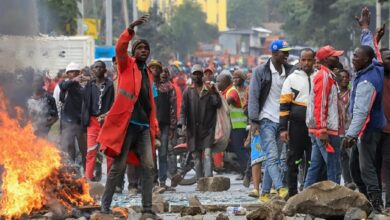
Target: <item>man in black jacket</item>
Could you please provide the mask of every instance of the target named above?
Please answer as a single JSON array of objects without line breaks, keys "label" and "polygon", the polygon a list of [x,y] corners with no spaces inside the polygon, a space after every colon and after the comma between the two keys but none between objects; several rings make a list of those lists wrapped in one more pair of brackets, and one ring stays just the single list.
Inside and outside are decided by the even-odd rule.
[{"label": "man in black jacket", "polygon": [[248,110],[251,128],[252,132],[259,130],[262,139],[261,146],[266,153],[265,170],[263,178],[262,194],[260,199],[263,203],[270,199],[270,190],[273,183],[278,192],[279,196],[283,197],[287,196],[288,191],[283,182],[283,172],[280,168],[282,164],[280,159],[281,151],[281,143],[279,139],[279,110],[280,106],[279,102],[282,86],[284,81],[292,69],[291,65],[287,64],[287,60],[290,48],[288,47],[286,42],[282,40],[276,40],[271,43],[270,48],[272,56],[266,64],[260,66],[255,69],[250,82],[249,103]]},{"label": "man in black jacket", "polygon": [[[87,179],[93,181],[93,180],[100,181],[101,175],[97,174],[94,177],[94,171],[96,163],[99,146],[97,142],[97,138],[107,112],[109,111],[114,101],[115,93],[113,82],[109,79],[105,77],[106,70],[106,64],[102,61],[96,61],[93,67],[93,72],[96,78],[88,82],[85,88],[84,97],[82,107],[82,125],[87,128],[87,145],[86,166],[85,175]],[[107,174],[113,161],[107,158]],[[100,169],[101,171],[101,163],[99,163]]]},{"label": "man in black jacket", "polygon": [[80,74],[81,70],[80,66],[75,63],[71,63],[67,66],[65,74],[68,76],[68,79],[61,82],[59,86],[60,88],[60,102],[62,103],[61,122],[61,147],[63,151],[68,153],[71,161],[75,162],[76,158],[75,138],[78,144],[79,150],[82,156],[82,164],[85,169],[85,161],[87,149],[86,148],[86,143],[84,130],[81,124],[81,114],[82,102],[84,94],[84,88],[80,84],[90,79]]}]

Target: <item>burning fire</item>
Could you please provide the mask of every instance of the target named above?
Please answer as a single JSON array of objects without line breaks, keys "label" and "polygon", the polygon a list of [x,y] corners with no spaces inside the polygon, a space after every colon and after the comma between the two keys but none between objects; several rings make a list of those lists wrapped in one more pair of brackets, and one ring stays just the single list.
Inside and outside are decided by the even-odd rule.
[{"label": "burning fire", "polygon": [[[4,93],[0,90],[0,164],[6,169],[3,174],[2,195],[0,198],[0,215],[8,219],[20,218],[24,214],[28,215],[35,211],[44,209],[48,202],[54,200],[58,200],[64,207],[68,209],[73,206],[79,206],[95,203],[89,193],[88,185],[85,179],[80,178],[74,170],[61,164],[61,154],[54,144],[35,136],[30,122],[24,127],[20,126],[18,119],[11,118],[7,111],[8,104],[5,97]],[[19,118],[22,114],[21,109],[15,109]]]}]

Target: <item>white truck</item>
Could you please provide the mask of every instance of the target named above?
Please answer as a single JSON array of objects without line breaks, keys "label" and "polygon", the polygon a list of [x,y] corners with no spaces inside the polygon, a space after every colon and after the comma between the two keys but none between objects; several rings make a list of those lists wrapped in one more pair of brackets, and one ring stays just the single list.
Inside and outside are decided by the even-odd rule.
[{"label": "white truck", "polygon": [[94,39],[89,36],[62,36],[58,37],[44,36],[29,37],[23,36],[14,36],[0,35],[0,72],[3,71],[13,72],[17,69],[30,67],[41,70],[48,70],[51,77],[54,77],[59,69],[65,69],[70,62],[75,62],[82,66],[88,66],[94,63],[95,49]]}]

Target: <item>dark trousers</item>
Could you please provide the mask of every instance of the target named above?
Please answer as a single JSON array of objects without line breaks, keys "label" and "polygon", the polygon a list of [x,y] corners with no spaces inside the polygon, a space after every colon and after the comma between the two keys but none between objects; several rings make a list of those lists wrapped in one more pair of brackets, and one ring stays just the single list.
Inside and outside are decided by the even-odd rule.
[{"label": "dark trousers", "polygon": [[341,146],[340,158],[342,174],[345,184],[352,183],[352,178],[350,170],[350,165],[349,167],[350,161],[351,149],[347,149]]},{"label": "dark trousers", "polygon": [[135,189],[139,188],[140,184],[141,172],[141,167],[128,164],[127,167],[127,176],[129,184],[128,186],[128,190],[135,188]]},{"label": "dark trousers", "polygon": [[155,173],[153,155],[151,141],[150,132],[148,128],[131,124],[128,129],[121,153],[115,158],[111,169],[109,175],[108,175],[104,193],[102,197],[102,210],[108,210],[111,204],[113,195],[115,191],[115,187],[120,183],[122,175],[125,172],[126,166],[127,157],[129,150],[134,150],[136,154],[139,158],[141,163],[141,169],[142,175],[141,179],[142,183],[142,201],[143,211],[147,212],[152,210],[152,196],[153,180]]},{"label": "dark trousers", "polygon": [[358,143],[352,147],[350,162],[350,169],[353,180],[359,189],[359,191],[367,196],[368,199],[370,194],[376,194],[381,192],[380,185],[378,178],[377,155],[377,150],[379,150],[380,143],[381,139],[381,133],[372,131],[366,131],[362,136],[359,143]]},{"label": "dark trousers", "polygon": [[77,152],[75,142],[76,139],[77,141],[78,147],[81,154],[82,164],[83,167],[85,171],[87,148],[86,134],[82,126],[78,124],[74,123],[70,123],[63,121],[61,123],[61,147],[62,151],[68,153],[69,157],[72,162],[76,162]]},{"label": "dark trousers", "polygon": [[159,148],[158,149],[158,178],[160,183],[165,183],[166,179],[167,179],[168,165],[168,151],[169,135],[169,131],[170,127],[169,124],[160,124],[160,140],[161,144]]},{"label": "dark trousers", "polygon": [[177,157],[174,151],[174,146],[176,146],[177,142],[177,137],[178,135],[176,131],[174,132],[174,136],[172,140],[169,140],[168,145],[168,172],[170,176],[171,177],[172,177],[177,174]]},{"label": "dark trousers", "polygon": [[231,148],[230,150],[236,154],[237,158],[237,162],[239,163],[240,169],[241,174],[244,174],[247,167],[247,164],[250,159],[247,151],[244,147],[244,144],[247,136],[247,132],[245,128],[241,128],[239,129],[232,129],[231,132]]},{"label": "dark trousers", "polygon": [[386,197],[386,208],[390,208],[390,133],[382,133],[381,140],[381,154],[380,154],[382,158],[381,163],[382,161],[381,168],[381,175],[383,179],[382,179],[386,189],[385,191]]},{"label": "dark trousers", "polygon": [[289,144],[287,148],[287,165],[288,169],[287,176],[287,183],[289,190],[289,197],[293,196],[298,193],[297,185],[298,179],[299,165],[302,164],[304,169],[304,177],[307,172],[308,167],[311,156],[311,140],[308,134],[308,129],[304,121],[300,122],[292,121],[291,120],[289,130]]}]

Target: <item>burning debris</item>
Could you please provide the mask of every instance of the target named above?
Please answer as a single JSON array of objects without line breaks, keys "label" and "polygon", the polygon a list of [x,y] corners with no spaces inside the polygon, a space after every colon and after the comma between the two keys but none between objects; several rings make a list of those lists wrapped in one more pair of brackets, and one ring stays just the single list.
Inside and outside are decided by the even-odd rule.
[{"label": "burning debris", "polygon": [[11,118],[8,112],[9,106],[4,94],[1,90],[0,93],[0,164],[4,167],[5,171],[2,177],[3,182],[1,187],[2,193],[0,197],[0,218],[9,219],[18,219],[24,215],[32,215],[36,213],[51,211],[58,215],[67,216],[74,216],[81,213],[80,207],[91,206],[92,208],[95,204],[93,199],[89,194],[89,187],[87,181],[80,176],[78,169],[67,164],[62,159],[61,154],[54,144],[35,136],[31,122],[22,127],[18,120],[23,115],[23,111],[19,108],[15,109],[17,113],[17,118]]}]

